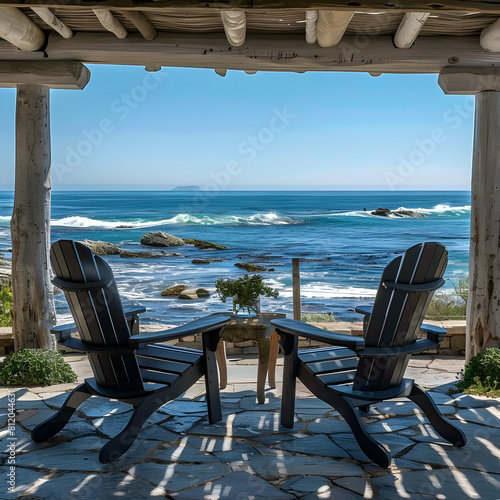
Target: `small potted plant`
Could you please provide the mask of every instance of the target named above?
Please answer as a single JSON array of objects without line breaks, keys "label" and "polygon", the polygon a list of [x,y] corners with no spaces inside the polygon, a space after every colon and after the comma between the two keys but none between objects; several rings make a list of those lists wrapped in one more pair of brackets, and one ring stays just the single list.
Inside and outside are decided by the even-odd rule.
[{"label": "small potted plant", "polygon": [[254,275],[250,276],[246,274],[238,279],[220,279],[215,282],[216,290],[221,300],[225,303],[227,298],[232,298],[233,304],[233,314],[237,315],[239,310],[247,311],[250,314],[260,314],[260,296],[277,298],[279,294],[278,291],[268,286],[264,285],[262,276],[258,275]]}]

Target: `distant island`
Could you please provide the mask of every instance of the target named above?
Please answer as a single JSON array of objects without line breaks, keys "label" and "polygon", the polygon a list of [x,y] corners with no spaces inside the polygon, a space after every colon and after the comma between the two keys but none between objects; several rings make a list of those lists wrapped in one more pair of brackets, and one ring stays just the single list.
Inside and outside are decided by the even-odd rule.
[{"label": "distant island", "polygon": [[178,186],[172,189],[172,191],[201,191],[201,188],[198,186],[194,185],[191,185],[187,186]]}]

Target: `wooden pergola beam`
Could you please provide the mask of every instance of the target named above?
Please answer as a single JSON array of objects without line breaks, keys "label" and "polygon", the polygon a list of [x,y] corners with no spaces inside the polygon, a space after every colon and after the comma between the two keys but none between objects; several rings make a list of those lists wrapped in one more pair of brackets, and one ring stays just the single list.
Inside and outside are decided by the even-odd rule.
[{"label": "wooden pergola beam", "polygon": [[144,14],[140,12],[130,11],[121,11],[120,13],[133,23],[141,34],[146,40],[153,40],[157,37],[158,33],[154,26]]},{"label": "wooden pergola beam", "polygon": [[331,47],[337,45],[341,40],[354,14],[354,11],[340,11],[322,10],[318,12],[317,29],[316,27],[317,42],[320,47]]},{"label": "wooden pergola beam", "polygon": [[45,53],[37,52],[31,53],[18,51],[6,42],[0,42],[0,61],[42,60],[47,61],[81,61],[85,63],[132,65],[144,66],[148,65],[178,67],[222,68],[232,70],[265,71],[349,71],[373,73],[439,73],[442,69],[460,61],[460,65],[469,67],[500,66],[500,58],[497,54],[485,51],[481,48],[478,37],[420,37],[418,43],[410,50],[402,50],[395,47],[391,36],[382,36],[370,38],[364,47],[360,48],[356,37],[346,35],[336,47],[321,48],[316,45],[306,43],[302,34],[268,36],[252,34],[247,36],[245,44],[240,47],[230,47],[223,33],[193,36],[189,34],[172,34],[159,33],[153,44],[145,40],[140,34],[132,33],[122,41],[110,34],[77,33],[71,40],[66,40],[55,34],[49,35]]},{"label": "wooden pergola beam", "polygon": [[22,12],[16,8],[2,6],[0,9],[0,37],[6,40],[19,49],[26,51],[38,51],[45,43],[45,35],[41,29]]},{"label": "wooden pergola beam", "polygon": [[82,89],[86,86],[90,79],[90,71],[82,64],[78,62],[50,61],[31,62],[19,61],[8,61],[0,63],[0,87],[16,87],[19,85],[44,85],[56,89]]},{"label": "wooden pergola beam", "polygon": [[394,44],[399,48],[404,48],[404,49],[412,47],[425,22],[430,14],[428,13],[418,13],[412,12],[410,13],[406,13],[398,28],[394,38]]},{"label": "wooden pergola beam", "polygon": [[307,43],[311,44],[316,43],[317,39],[317,29],[318,11],[306,11],[306,15],[305,38]]},{"label": "wooden pergola beam", "polygon": [[234,47],[239,47],[245,42],[246,34],[246,15],[244,11],[229,10],[231,11],[221,11],[221,17],[227,40]]},{"label": "wooden pergola beam", "polygon": [[354,2],[350,0],[231,0],[224,1],[176,0],[155,0],[155,2],[132,0],[0,0],[0,5],[8,5],[14,7],[27,7],[35,6],[53,8],[92,8],[125,9],[144,11],[152,9],[181,10],[191,9],[204,10],[229,10],[233,9],[266,11],[282,9],[313,10],[355,10],[361,12],[367,11],[400,12],[441,12],[500,13],[500,0],[442,0],[438,2],[430,0],[399,0],[395,2],[387,2],[387,0],[361,0]]},{"label": "wooden pergola beam", "polygon": [[128,36],[128,32],[121,22],[112,14],[110,10],[106,9],[92,9],[95,15],[103,27],[108,31],[114,34],[117,38],[122,39],[126,38]]},{"label": "wooden pergola beam", "polygon": [[45,7],[31,7],[31,10],[37,14],[43,21],[62,36],[67,39],[71,38],[73,35],[73,31],[47,8]]}]

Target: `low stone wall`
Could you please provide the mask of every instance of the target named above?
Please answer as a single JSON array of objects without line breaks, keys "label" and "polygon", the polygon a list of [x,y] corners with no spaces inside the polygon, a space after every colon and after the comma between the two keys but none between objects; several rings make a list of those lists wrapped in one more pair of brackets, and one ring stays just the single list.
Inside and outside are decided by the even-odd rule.
[{"label": "low stone wall", "polygon": [[[443,341],[438,348],[427,351],[421,354],[436,354],[456,356],[465,356],[465,321],[457,321],[450,320],[446,321],[426,321],[426,323],[445,328],[448,332]],[[362,322],[356,322],[351,323],[345,322],[336,322],[328,323],[312,323],[313,325],[326,330],[351,335],[362,336]],[[237,355],[258,354],[258,349],[255,341],[246,341],[244,342],[226,342],[226,353],[231,356]],[[190,348],[201,349],[201,335],[187,336],[180,340],[168,342],[170,344]],[[11,329],[2,328],[0,332],[0,336],[3,340],[0,346],[0,355],[5,355],[5,351],[6,347],[9,343],[7,338],[12,339]],[[299,340],[299,348],[303,349],[328,346],[317,341],[301,338]],[[173,326],[165,325],[141,325],[141,332],[147,332],[170,328]],[[425,337],[425,334],[420,334],[420,337]],[[70,351],[63,348],[64,351]],[[11,342],[13,347],[13,339]]]},{"label": "low stone wall", "polygon": [[[465,356],[465,339],[466,321],[458,321],[448,320],[446,321],[426,321],[426,323],[446,329],[448,333],[437,349],[432,349],[424,352],[421,354],[437,354],[455,356]],[[310,323],[325,330],[332,331],[349,335],[362,336],[363,330],[362,322],[325,322],[321,323]],[[228,355],[257,354],[258,350],[255,342],[251,341],[243,342],[226,342],[226,351]],[[180,346],[201,349],[201,336],[190,336],[176,342],[170,343]],[[325,347],[328,346],[317,341],[304,338],[299,338],[299,348],[303,349],[319,347]],[[421,333],[418,338],[425,338],[425,334]]]}]

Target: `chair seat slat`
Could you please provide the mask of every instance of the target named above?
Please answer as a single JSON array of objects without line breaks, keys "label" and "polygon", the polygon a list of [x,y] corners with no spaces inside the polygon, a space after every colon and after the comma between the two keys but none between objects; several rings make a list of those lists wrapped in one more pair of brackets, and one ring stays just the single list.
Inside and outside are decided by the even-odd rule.
[{"label": "chair seat slat", "polygon": [[332,372],[349,370],[358,366],[358,357],[350,357],[352,358],[341,359],[337,359],[323,362],[315,363],[308,363],[307,366],[315,375]]},{"label": "chair seat slat", "polygon": [[319,349],[311,351],[299,351],[298,355],[303,363],[318,362],[327,361],[329,360],[347,358],[356,356],[355,352],[349,349],[343,348],[332,348],[330,347],[325,349]]},{"label": "chair seat slat", "polygon": [[136,351],[136,354],[140,356],[153,357],[157,357],[163,359],[168,359],[173,361],[194,364],[202,355],[202,351],[188,352],[178,349],[177,347],[173,348],[171,346],[154,344],[156,345],[149,345]]},{"label": "chair seat slat", "polygon": [[356,371],[351,369],[350,371],[346,371],[326,374],[318,376],[318,378],[323,384],[327,386],[348,383],[353,381],[355,377]]},{"label": "chair seat slat", "polygon": [[162,373],[145,369],[141,369],[140,371],[144,382],[151,382],[164,384],[166,386],[170,386],[175,380],[179,378],[179,375],[177,375],[166,373]]},{"label": "chair seat slat", "polygon": [[150,358],[143,357],[141,356],[137,356],[137,360],[140,368],[145,368],[152,369],[159,372],[172,373],[177,375],[181,375],[187,370],[193,366],[190,364],[173,362],[166,359]]}]

